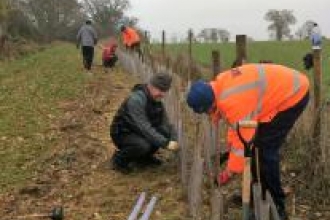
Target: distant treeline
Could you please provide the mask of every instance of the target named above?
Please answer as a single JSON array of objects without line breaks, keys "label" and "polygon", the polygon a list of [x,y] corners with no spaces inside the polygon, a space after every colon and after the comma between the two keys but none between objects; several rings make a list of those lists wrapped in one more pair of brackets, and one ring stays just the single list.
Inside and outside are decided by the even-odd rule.
[{"label": "distant treeline", "polygon": [[107,36],[116,32],[120,23],[130,24],[134,25],[138,20],[133,17],[128,17],[124,15],[125,11],[130,7],[129,0],[0,0],[0,38],[3,40],[8,38],[13,39],[21,38],[41,42],[50,42],[54,40],[64,40],[73,41],[80,26],[88,19],[92,20],[94,25],[97,30],[100,37]]}]

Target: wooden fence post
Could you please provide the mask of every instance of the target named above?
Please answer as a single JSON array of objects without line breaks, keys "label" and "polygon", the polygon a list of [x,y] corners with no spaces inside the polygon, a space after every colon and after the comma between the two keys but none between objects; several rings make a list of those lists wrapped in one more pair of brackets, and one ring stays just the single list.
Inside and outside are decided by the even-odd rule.
[{"label": "wooden fence post", "polygon": [[188,84],[189,86],[191,81],[192,65],[192,31],[193,30],[189,29],[188,34],[188,78],[187,76],[188,80]]},{"label": "wooden fence post", "polygon": [[195,120],[196,122],[195,126],[196,126],[195,134],[194,151],[193,160],[190,178],[188,194],[189,206],[190,213],[192,217],[193,220],[199,220],[201,219],[202,209],[202,195],[203,175],[204,161],[202,157],[201,158],[201,153],[203,138],[201,130],[201,118],[197,116],[196,116]]},{"label": "wooden fence post", "polygon": [[162,60],[164,63],[165,59],[165,50],[166,38],[166,34],[164,30],[162,32]]},{"label": "wooden fence post", "polygon": [[143,45],[145,45],[144,48],[144,57],[147,58],[147,57],[150,58],[150,42],[149,35],[147,31],[145,31],[144,33],[144,37],[145,41],[144,39],[145,44]]},{"label": "wooden fence post", "polygon": [[247,60],[246,39],[246,35],[236,35],[236,59],[237,65],[241,65]]},{"label": "wooden fence post", "polygon": [[213,66],[212,64],[213,68],[212,69],[213,73],[213,77],[214,79],[221,70],[220,52],[216,50],[213,50],[212,53],[212,60]]},{"label": "wooden fence post", "polygon": [[321,124],[322,98],[322,91],[321,87],[322,83],[322,79],[321,60],[321,49],[313,49],[313,54],[314,74],[314,119],[313,138],[314,142],[316,145],[316,147],[322,147],[320,146],[321,136],[320,138],[321,132]]}]

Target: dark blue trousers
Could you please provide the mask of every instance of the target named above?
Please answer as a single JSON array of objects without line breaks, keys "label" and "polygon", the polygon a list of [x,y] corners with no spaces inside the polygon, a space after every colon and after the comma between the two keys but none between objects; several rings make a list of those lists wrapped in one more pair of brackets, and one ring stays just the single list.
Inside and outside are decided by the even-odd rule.
[{"label": "dark blue trousers", "polygon": [[94,47],[90,46],[82,46],[83,63],[85,68],[85,69],[90,70],[91,70],[92,62],[93,64],[94,54]]},{"label": "dark blue trousers", "polygon": [[114,153],[113,158],[114,162],[118,164],[116,165],[123,166],[128,166],[129,163],[135,161],[143,161],[144,157],[145,158],[151,157],[154,154],[159,150],[159,146],[154,146],[143,137],[139,135],[132,133],[133,134],[126,135],[122,137],[118,140],[119,139],[113,139],[115,145],[117,146],[118,150]]},{"label": "dark blue trousers", "polygon": [[[259,149],[260,171],[261,183],[264,190],[267,189],[272,196],[274,201],[277,206],[279,212],[281,211],[285,211],[285,196],[281,185],[280,170],[280,148],[294,124],[301,114],[307,105],[309,100],[309,94],[307,93],[302,100],[292,107],[284,111],[277,114],[273,119],[273,120],[267,123],[259,123],[258,129],[254,143],[255,146]],[[252,173],[254,181],[256,181],[256,165],[255,156],[252,159]]]}]

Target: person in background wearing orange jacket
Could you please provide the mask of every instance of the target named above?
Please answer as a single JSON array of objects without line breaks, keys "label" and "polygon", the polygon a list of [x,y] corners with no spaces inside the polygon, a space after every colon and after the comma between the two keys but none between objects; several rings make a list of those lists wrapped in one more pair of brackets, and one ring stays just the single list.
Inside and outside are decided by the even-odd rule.
[{"label": "person in background wearing orange jacket", "polygon": [[[280,148],[290,130],[307,105],[309,100],[309,81],[306,76],[293,69],[280,65],[266,63],[268,64],[243,64],[242,66],[219,73],[215,80],[208,83],[201,80],[193,83],[187,95],[187,103],[193,111],[200,114],[205,113],[210,115],[215,124],[222,118],[228,123],[229,127],[227,137],[227,143],[229,146],[229,157],[226,169],[219,174],[219,180],[220,184],[226,184],[233,174],[242,173],[244,166],[244,147],[239,138],[235,129],[239,121],[250,120],[258,122],[258,127],[256,135],[254,129],[241,129],[241,133],[244,138],[248,140],[255,134],[254,144],[259,150],[260,159],[262,166],[260,169],[262,187],[270,192],[277,207],[278,212],[282,220],[288,219],[285,209],[285,195],[281,186],[280,173]],[[252,169],[253,181],[256,181],[256,162],[253,156],[252,161]]]},{"label": "person in background wearing orange jacket", "polygon": [[117,43],[115,39],[111,38],[104,46],[101,46],[102,50],[102,59],[103,67],[106,68],[111,68],[114,66],[118,59],[117,54],[116,56]]},{"label": "person in background wearing orange jacket", "polygon": [[137,52],[140,58],[142,56],[142,52],[140,46],[140,37],[137,31],[131,27],[121,26],[121,30],[122,38],[123,43],[127,50],[128,49]]}]

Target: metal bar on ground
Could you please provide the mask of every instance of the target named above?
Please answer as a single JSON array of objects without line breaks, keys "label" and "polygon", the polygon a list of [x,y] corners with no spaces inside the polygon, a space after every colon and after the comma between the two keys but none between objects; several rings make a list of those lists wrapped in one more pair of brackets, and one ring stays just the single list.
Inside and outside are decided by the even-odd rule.
[{"label": "metal bar on ground", "polygon": [[139,197],[133,209],[133,210],[128,218],[128,220],[136,220],[137,217],[142,207],[145,200],[146,194],[145,192],[142,192]]},{"label": "metal bar on ground", "polygon": [[29,214],[31,215],[18,216],[15,218],[19,219],[34,218],[49,217],[49,214]]},{"label": "metal bar on ground", "polygon": [[156,203],[157,199],[157,197],[153,196],[148,204],[144,213],[142,216],[139,220],[148,220],[150,217]]}]

